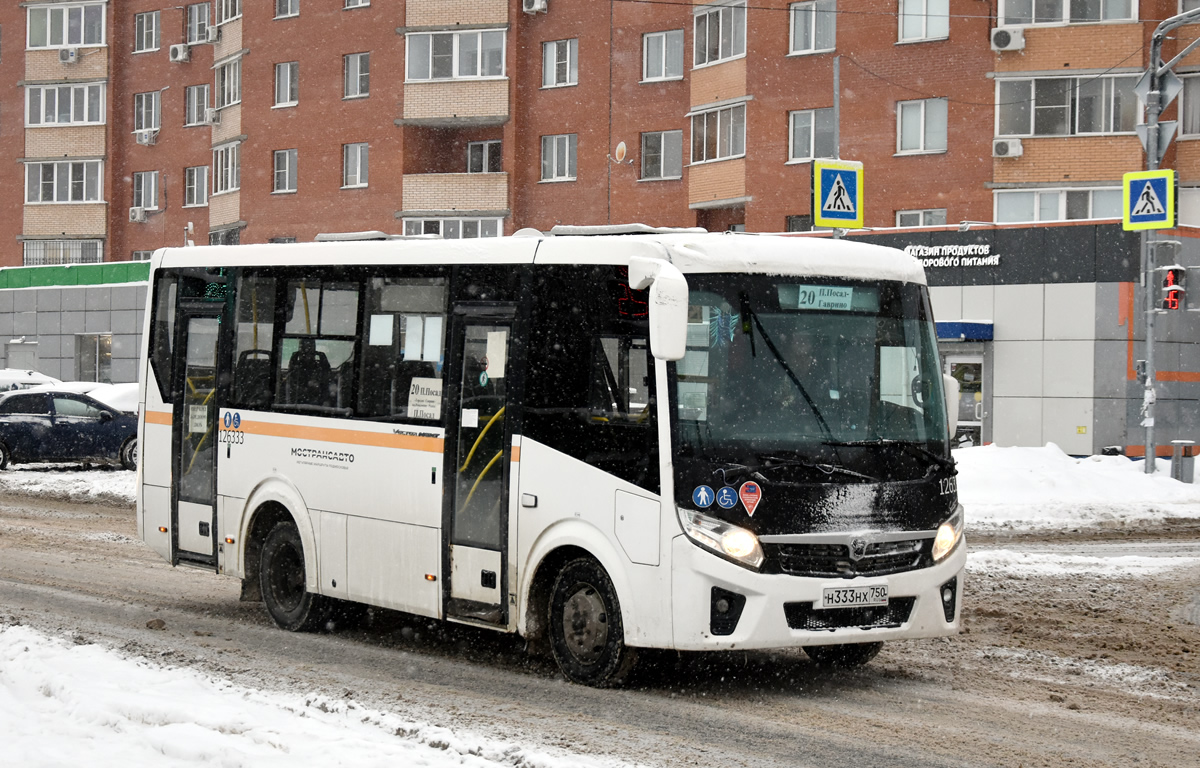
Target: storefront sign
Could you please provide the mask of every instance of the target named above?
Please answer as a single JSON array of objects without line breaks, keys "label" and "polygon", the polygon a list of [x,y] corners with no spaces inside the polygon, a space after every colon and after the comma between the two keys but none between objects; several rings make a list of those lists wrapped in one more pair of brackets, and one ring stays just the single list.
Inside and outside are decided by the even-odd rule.
[{"label": "storefront sign", "polygon": [[1000,265],[1000,255],[991,253],[992,244],[963,244],[932,246],[910,245],[905,248],[905,253],[920,260],[924,268],[979,267],[995,267]]}]

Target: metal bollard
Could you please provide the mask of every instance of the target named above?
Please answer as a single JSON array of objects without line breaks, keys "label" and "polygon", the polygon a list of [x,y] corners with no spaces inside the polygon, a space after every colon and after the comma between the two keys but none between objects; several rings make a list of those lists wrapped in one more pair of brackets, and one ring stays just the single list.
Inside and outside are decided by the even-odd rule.
[{"label": "metal bollard", "polygon": [[1192,484],[1194,473],[1194,453],[1191,448],[1195,443],[1191,440],[1171,440],[1173,449],[1170,474],[1173,479]]}]

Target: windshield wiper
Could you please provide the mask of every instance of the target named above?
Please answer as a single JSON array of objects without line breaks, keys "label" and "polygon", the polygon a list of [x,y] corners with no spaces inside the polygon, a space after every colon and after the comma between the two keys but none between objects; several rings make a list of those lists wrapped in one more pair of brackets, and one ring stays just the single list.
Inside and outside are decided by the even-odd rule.
[{"label": "windshield wiper", "polygon": [[766,470],[785,467],[802,467],[808,469],[815,469],[827,475],[839,474],[860,479],[869,482],[879,482],[878,478],[852,470],[838,464],[816,462],[765,455],[759,455],[760,460],[768,463],[756,466],[756,470]]},{"label": "windshield wiper", "polygon": [[914,442],[889,438],[875,438],[871,439],[852,441],[825,441],[824,444],[837,447],[844,446],[848,447],[867,446],[896,446],[915,454],[932,460],[942,467],[948,469],[952,469],[957,465],[954,459],[944,457]]}]

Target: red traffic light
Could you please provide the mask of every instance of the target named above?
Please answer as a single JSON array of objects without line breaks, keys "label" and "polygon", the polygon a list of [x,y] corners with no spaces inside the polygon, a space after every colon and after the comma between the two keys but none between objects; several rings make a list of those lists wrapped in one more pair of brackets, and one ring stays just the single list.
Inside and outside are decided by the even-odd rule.
[{"label": "red traffic light", "polygon": [[1163,281],[1162,310],[1186,310],[1186,268],[1180,267],[1172,267],[1165,270],[1165,277]]}]

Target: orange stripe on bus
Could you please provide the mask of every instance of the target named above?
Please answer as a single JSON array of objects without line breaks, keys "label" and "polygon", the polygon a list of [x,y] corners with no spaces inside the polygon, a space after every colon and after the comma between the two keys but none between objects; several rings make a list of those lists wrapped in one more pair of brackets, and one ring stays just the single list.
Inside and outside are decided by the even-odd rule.
[{"label": "orange stripe on bus", "polygon": [[144,422],[152,424],[165,425],[169,426],[172,422],[172,413],[168,411],[162,412],[144,411]]},{"label": "orange stripe on bus", "polygon": [[510,451],[510,462],[519,462],[521,450],[520,446],[513,446]]},{"label": "orange stripe on bus", "polygon": [[[413,450],[438,453],[443,451],[444,439],[439,437],[426,437],[321,427],[312,427],[249,421],[243,419],[238,429],[248,434],[357,445]],[[221,424],[221,431],[232,431]]]}]

